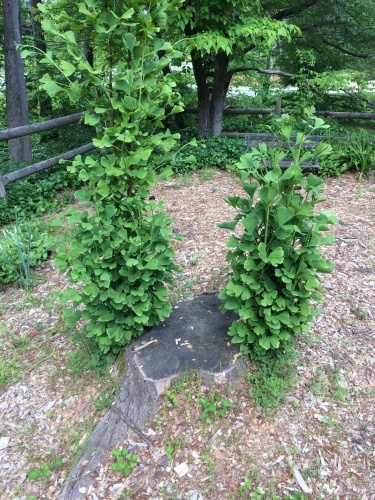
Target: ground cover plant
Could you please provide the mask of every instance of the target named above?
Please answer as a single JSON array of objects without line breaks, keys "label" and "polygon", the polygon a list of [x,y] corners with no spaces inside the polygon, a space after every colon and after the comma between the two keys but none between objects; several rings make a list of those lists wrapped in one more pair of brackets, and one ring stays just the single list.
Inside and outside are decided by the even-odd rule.
[{"label": "ground cover plant", "polygon": [[332,146],[332,153],[321,162],[320,171],[321,175],[326,176],[338,176],[343,172],[349,170],[355,170],[359,175],[360,181],[364,175],[369,174],[375,170],[375,142],[368,130],[361,128],[356,130],[342,134],[341,138],[334,138],[329,141]]},{"label": "ground cover plant", "polygon": [[[317,245],[332,244],[334,240],[332,235],[323,235],[336,220],[331,212],[323,211],[316,214],[313,210],[322,197],[320,191],[323,181],[312,174],[304,177],[300,163],[312,158],[316,159],[330,152],[330,147],[323,143],[311,151],[303,152],[303,144],[307,135],[311,135],[323,126],[323,120],[309,116],[305,133],[298,132],[295,146],[291,144],[292,127],[288,125],[280,129],[281,137],[290,144],[290,152],[293,159],[291,166],[282,172],[277,163],[286,156],[283,152],[262,144],[242,157],[237,167],[245,197],[235,196],[228,197],[225,201],[238,211],[232,222],[222,223],[219,227],[234,230],[240,221],[244,229],[241,237],[232,234],[226,245],[234,250],[228,251],[227,258],[232,267],[232,278],[218,297],[226,301],[222,307],[223,311],[232,310],[240,316],[240,320],[233,323],[229,331],[233,343],[239,344],[242,352],[260,359],[280,349],[291,351],[293,337],[309,329],[309,325],[317,313],[316,303],[322,302],[322,288],[317,273],[331,273],[332,263],[324,259]],[[271,170],[267,171],[266,163],[271,163]]]}]

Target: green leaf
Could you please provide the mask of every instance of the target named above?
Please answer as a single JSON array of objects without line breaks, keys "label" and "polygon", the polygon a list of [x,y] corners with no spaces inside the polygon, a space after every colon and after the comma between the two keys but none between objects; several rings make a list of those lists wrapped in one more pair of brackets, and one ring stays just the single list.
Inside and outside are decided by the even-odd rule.
[{"label": "green leaf", "polygon": [[279,247],[278,247],[270,253],[268,257],[268,261],[274,266],[276,266],[282,263],[284,259],[284,252],[283,248]]},{"label": "green leaf", "polygon": [[258,226],[258,219],[256,215],[247,215],[246,217],[242,219],[242,222],[245,228],[248,233],[253,234],[255,230]]},{"label": "green leaf", "polygon": [[258,246],[259,257],[263,260],[261,261],[268,262],[267,251],[267,247],[265,243],[263,242],[261,242]]},{"label": "green leaf", "polygon": [[230,196],[224,200],[233,207],[236,208],[240,199],[240,197],[238,196]]},{"label": "green leaf", "polygon": [[124,44],[127,49],[132,53],[133,53],[133,50],[136,43],[136,38],[134,34],[130,33],[126,33],[124,37]]},{"label": "green leaf", "polygon": [[226,244],[226,246],[231,248],[232,247],[236,248],[237,247],[239,243],[239,239],[233,235],[231,235]]},{"label": "green leaf", "polygon": [[234,230],[236,226],[238,221],[232,221],[230,222],[219,223],[218,222],[217,227],[222,228],[233,230]]},{"label": "green leaf", "polygon": [[52,80],[44,81],[43,80],[44,76],[41,80],[42,85],[45,91],[52,97],[53,97],[58,93],[64,90],[63,87],[62,87],[53,81]]},{"label": "green leaf", "polygon": [[100,195],[104,197],[107,197],[110,193],[110,189],[107,183],[102,180],[100,180],[97,185],[97,190]]},{"label": "green leaf", "polygon": [[76,70],[76,67],[72,64],[67,61],[63,60],[59,62],[59,64],[61,71],[64,75],[64,76],[68,77],[72,75]]},{"label": "green leaf", "polygon": [[294,212],[293,208],[289,207],[288,208],[281,206],[282,207],[278,207],[276,212],[278,224],[280,228],[281,227],[283,226],[294,217]]}]

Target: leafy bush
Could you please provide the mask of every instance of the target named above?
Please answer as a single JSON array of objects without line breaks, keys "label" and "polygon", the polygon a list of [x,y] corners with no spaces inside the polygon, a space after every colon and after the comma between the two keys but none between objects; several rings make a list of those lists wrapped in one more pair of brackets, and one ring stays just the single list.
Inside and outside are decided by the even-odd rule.
[{"label": "leafy bush", "polygon": [[359,173],[360,180],[366,172],[375,170],[375,142],[371,138],[367,130],[360,129],[356,132],[348,133],[344,139],[331,141],[333,152],[330,156],[324,159],[320,164],[320,173],[325,176],[336,176],[347,170],[354,169]]},{"label": "leafy bush", "polygon": [[[84,116],[85,123],[95,128],[94,146],[103,151],[102,156],[77,157],[68,171],[79,172],[79,179],[87,184],[75,194],[82,204],[90,204],[90,210],[78,211],[73,208],[63,214],[73,226],[71,248],[60,247],[55,262],[60,272],[68,272],[71,283],[78,284],[77,288],[68,288],[61,298],[63,303],[71,302],[64,312],[69,326],[73,326],[81,319],[85,320],[85,333],[96,342],[102,354],[113,358],[131,338],[140,336],[145,328],[160,322],[169,316],[172,308],[167,299],[167,285],[174,271],[171,220],[165,215],[163,204],[150,200],[150,189],[157,181],[156,171],[162,171],[167,178],[172,174],[171,167],[165,168],[172,160],[170,152],[180,137],[167,130],[162,132],[167,114],[172,115],[182,111],[178,95],[174,91],[175,83],[171,76],[162,77],[161,70],[170,63],[175,52],[172,45],[156,36],[160,27],[165,27],[167,11],[177,7],[166,2],[150,0],[145,17],[142,0],[134,0],[130,9],[126,1],[109,1],[104,10],[101,2],[90,0],[76,17],[64,16],[63,25],[58,15],[51,13],[52,19],[43,21],[43,28],[66,43],[68,61],[53,58],[53,54],[47,54],[44,63],[60,69],[64,83],[54,81],[47,72],[41,80],[45,90],[54,95],[60,93],[68,95],[72,102],[85,102],[87,106]],[[80,25],[86,25],[93,33],[96,56],[92,67],[82,56],[82,48],[71,30],[79,30]],[[71,81],[72,74],[80,75],[80,79]],[[103,42],[103,34],[108,34],[108,44]],[[166,55],[161,58],[156,57],[160,50]],[[103,64],[107,64],[108,71],[103,71]],[[56,221],[56,225],[64,223],[61,219]]]},{"label": "leafy bush", "polygon": [[26,221],[17,221],[16,225],[5,227],[2,231],[2,236],[0,239],[0,284],[6,284],[14,281],[18,281],[24,285],[30,284],[30,268],[47,259],[52,248],[56,242],[56,238],[50,234],[50,232],[43,221],[36,221],[32,222]]},{"label": "leafy bush", "polygon": [[[241,351],[255,358],[264,359],[276,350],[282,348],[288,351],[292,349],[291,341],[294,336],[309,329],[309,324],[316,314],[315,304],[322,300],[322,289],[317,272],[332,272],[332,264],[323,258],[316,246],[330,243],[334,242],[333,235],[321,236],[336,220],[330,212],[323,211],[315,215],[314,206],[321,199],[320,188],[324,181],[311,174],[304,178],[299,164],[305,157],[301,153],[305,136],[299,133],[296,145],[290,147],[294,162],[284,173],[277,165],[264,176],[254,168],[253,157],[262,153],[254,148],[252,152],[242,156],[237,168],[246,197],[232,196],[225,201],[239,212],[232,222],[219,224],[223,228],[234,230],[240,221],[243,227],[242,236],[231,235],[226,245],[232,249],[226,255],[232,267],[232,278],[219,296],[225,303],[222,307],[223,311],[234,310],[241,318],[232,324],[229,331],[233,343],[239,343]],[[329,152],[329,145],[321,144],[310,154],[316,158]],[[315,117],[314,124],[309,126],[309,134],[322,126],[323,120]],[[280,134],[289,142],[292,132],[291,127],[283,127]],[[278,156],[269,155],[269,161]]]},{"label": "leafy bush", "polygon": [[177,153],[171,164],[174,172],[179,174],[191,172],[193,170],[208,168],[227,168],[235,163],[240,155],[244,153],[245,149],[245,144],[243,139],[224,137],[226,136],[211,136],[202,138],[192,145],[186,145]]}]

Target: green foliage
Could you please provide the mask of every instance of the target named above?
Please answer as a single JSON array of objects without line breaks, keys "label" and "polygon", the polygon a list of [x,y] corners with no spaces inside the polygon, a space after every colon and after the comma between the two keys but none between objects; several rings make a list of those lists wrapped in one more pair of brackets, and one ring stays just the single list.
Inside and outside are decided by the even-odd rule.
[{"label": "green foliage", "polygon": [[2,231],[2,236],[0,239],[0,285],[16,281],[20,282],[23,286],[28,287],[31,283],[30,268],[47,259],[53,247],[56,243],[56,237],[50,234],[49,229],[43,221],[20,221],[16,212],[16,224],[13,226],[6,226]]},{"label": "green foliage", "polygon": [[349,133],[342,140],[332,140],[333,153],[322,161],[320,171],[323,176],[337,176],[341,173],[347,170],[354,169],[359,173],[359,180],[368,172],[375,170],[375,143],[371,138],[367,130],[363,129],[359,129],[358,131]]},{"label": "green foliage", "polygon": [[58,458],[54,460],[54,461],[50,463],[46,462],[43,462],[42,467],[41,469],[36,469],[34,468],[27,472],[27,478],[30,480],[35,480],[41,478],[39,479],[45,480],[52,474],[53,470],[58,468],[63,464],[62,460]]},{"label": "green foliage", "polygon": [[[281,38],[290,40],[291,36],[299,33],[299,29],[293,25],[274,19],[260,12],[259,3],[249,3],[242,0],[225,0],[218,5],[214,0],[208,0],[197,4],[185,4],[171,20],[179,28],[183,30],[188,26],[190,33],[194,35],[184,42],[190,50],[195,50],[211,56],[220,51],[236,56],[244,52],[250,44],[261,46],[264,51],[270,49]],[[212,64],[213,59],[207,58],[207,62]]]},{"label": "green foliage", "polygon": [[208,424],[212,423],[212,418],[216,416],[223,417],[225,416],[228,409],[232,407],[232,403],[225,399],[218,393],[209,398],[200,398],[199,401],[203,407],[203,411],[200,416],[200,420],[204,420]]},{"label": "green foliage", "polygon": [[354,167],[356,171],[360,173],[359,177],[359,181],[366,172],[375,170],[375,145],[374,141],[371,141],[368,131],[361,128],[356,134],[350,134],[350,139],[345,142],[346,146],[346,150],[349,156],[349,161]]},{"label": "green foliage", "polygon": [[239,485],[238,491],[240,498],[244,498],[251,500],[262,500],[264,497],[262,490],[259,488],[255,488],[251,480],[246,476],[243,479],[243,481],[240,486]]},{"label": "green foliage", "polygon": [[231,138],[223,136],[209,136],[197,140],[196,146],[190,145],[186,146],[177,153],[171,164],[174,172],[179,174],[186,173],[199,169],[212,168],[228,168],[234,165],[238,158],[244,151],[245,148],[243,139]]},{"label": "green foliage", "polygon": [[250,384],[249,391],[250,397],[255,399],[261,407],[278,407],[282,399],[287,393],[293,389],[295,377],[295,369],[294,362],[295,356],[291,353],[285,353],[264,361],[257,361],[251,374],[245,377]]},{"label": "green foliage", "polygon": [[117,471],[121,471],[125,477],[129,476],[133,470],[136,466],[138,459],[138,455],[134,454],[130,454],[124,447],[124,449],[114,448],[112,451],[112,455],[118,460],[112,464],[110,469]]},{"label": "green foliage", "polygon": [[[302,148],[306,135],[297,132],[296,144],[290,146],[290,153],[293,159],[292,165],[282,173],[277,162],[284,157],[284,153],[261,144],[258,149],[252,147],[252,152],[243,156],[237,166],[245,197],[231,196],[225,201],[239,212],[232,222],[218,224],[223,228],[234,230],[240,221],[243,228],[242,236],[231,235],[226,245],[232,249],[226,255],[232,267],[232,278],[219,296],[225,303],[222,307],[222,311],[233,310],[241,318],[232,324],[229,331],[233,343],[239,344],[242,352],[258,359],[268,357],[274,350],[283,349],[290,351],[293,336],[309,330],[309,324],[316,315],[316,304],[322,300],[322,288],[317,272],[332,272],[332,264],[323,258],[317,246],[334,243],[333,235],[322,236],[336,220],[329,211],[314,212],[315,205],[321,198],[320,188],[324,182],[312,174],[304,177],[299,163],[325,154],[330,148],[322,143],[313,150],[302,154]],[[310,134],[323,125],[323,120],[316,118],[307,127]],[[281,135],[290,144],[292,126],[281,128]],[[271,170],[264,174],[266,159],[271,163]]]},{"label": "green foliage", "polygon": [[0,389],[4,386],[9,382],[18,377],[20,371],[19,369],[20,365],[17,361],[16,357],[13,358],[0,360]]},{"label": "green foliage", "polygon": [[177,397],[174,393],[174,392],[170,390],[166,390],[168,391],[165,391],[165,396],[166,400],[170,402],[173,406],[175,406],[179,404],[179,401]]},{"label": "green foliage", "polygon": [[[64,81],[55,82],[47,73],[42,80],[43,87],[51,96],[63,93],[74,103],[86,103],[85,123],[95,129],[94,145],[101,149],[102,157],[88,156],[84,159],[78,156],[68,170],[73,173],[78,171],[80,180],[87,183],[75,196],[83,203],[90,205],[90,210],[77,211],[73,208],[62,214],[73,227],[71,248],[61,247],[54,262],[62,273],[67,270],[71,283],[83,283],[82,289],[68,288],[62,298],[63,303],[71,302],[72,306],[65,310],[68,326],[73,326],[81,319],[85,320],[87,336],[95,339],[102,354],[116,353],[134,337],[140,336],[145,328],[160,322],[170,314],[171,306],[167,301],[167,284],[175,267],[172,261],[174,253],[171,243],[171,219],[166,216],[162,204],[149,199],[150,189],[157,181],[156,171],[167,178],[172,172],[170,168],[162,168],[172,160],[171,150],[179,137],[163,130],[165,118],[183,110],[173,89],[175,84],[170,76],[161,79],[161,71],[169,62],[174,53],[173,46],[157,37],[161,26],[165,26],[167,12],[176,8],[179,3],[151,0],[146,11],[141,0],[132,3],[130,9],[125,1],[107,3],[97,0],[87,0],[79,6],[80,14],[73,19],[65,11],[43,22],[43,28],[66,44],[66,59],[56,61],[52,53],[47,53],[43,63],[59,68]],[[93,67],[83,56],[82,48],[75,35],[81,24],[91,29],[96,53]],[[64,224],[60,216],[55,225]],[[165,54],[161,59],[156,56],[161,51]]]},{"label": "green foliage", "polygon": [[[6,199],[0,197],[0,224],[11,223],[14,219],[15,208],[19,215],[28,218],[32,215],[41,215],[71,199],[68,195],[59,197],[55,195],[61,191],[71,188],[78,188],[82,183],[77,174],[68,173],[65,166],[59,165],[6,185]],[[33,163],[45,160],[86,143],[92,139],[88,135],[88,127],[72,124],[67,127],[63,127],[58,130],[44,133],[39,137],[33,136]],[[8,160],[8,151],[0,147],[1,173],[4,175],[28,166],[27,162],[12,162]]]}]

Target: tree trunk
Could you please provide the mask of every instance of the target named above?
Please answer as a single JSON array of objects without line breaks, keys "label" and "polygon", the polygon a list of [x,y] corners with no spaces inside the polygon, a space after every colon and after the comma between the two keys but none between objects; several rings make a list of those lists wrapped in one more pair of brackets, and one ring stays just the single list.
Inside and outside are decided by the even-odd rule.
[{"label": "tree trunk", "polygon": [[197,85],[198,105],[198,137],[210,135],[220,135],[222,128],[222,121],[224,109],[225,99],[231,78],[231,74],[228,73],[229,58],[225,52],[221,51],[215,56],[215,69],[213,75],[213,80],[212,89],[210,89],[208,82],[207,64],[202,56],[192,52],[192,60],[195,79]]},{"label": "tree trunk", "polygon": [[[32,28],[33,32],[34,45],[38,50],[39,48],[37,57],[38,61],[40,60],[42,55],[39,51],[46,53],[47,49],[46,43],[44,35],[40,21],[36,19],[35,15],[38,11],[37,5],[39,2],[39,0],[30,0]],[[52,108],[52,101],[49,95],[44,91],[39,103],[40,105],[40,116],[43,117],[50,115]]]},{"label": "tree trunk", "polygon": [[[20,55],[20,49],[15,46],[21,44],[21,39],[20,6],[18,0],[3,0],[4,34],[5,81],[6,85],[6,104],[7,126],[11,128],[29,124],[29,113],[24,72],[24,67],[22,59]],[[10,140],[8,143],[10,159],[14,161],[31,161],[32,159],[30,135],[19,138]]]},{"label": "tree trunk", "polygon": [[197,85],[198,107],[198,137],[210,135],[213,133],[211,125],[210,106],[210,91],[207,80],[208,75],[207,75],[203,57],[196,51],[192,51],[191,57],[195,79]]},{"label": "tree trunk", "polygon": [[220,135],[222,130],[223,111],[224,111],[225,100],[231,77],[228,74],[229,57],[225,52],[221,51],[216,54],[216,66],[214,74],[213,88],[210,106],[210,114],[212,133],[215,135]]}]

